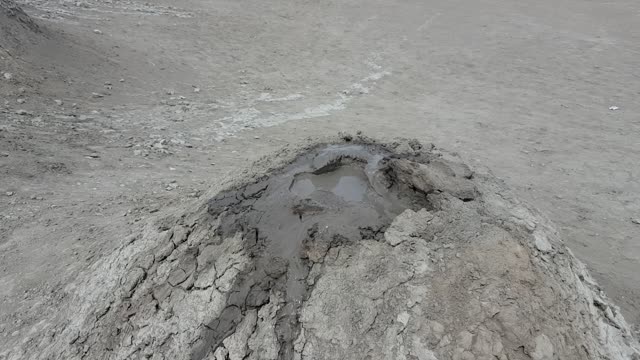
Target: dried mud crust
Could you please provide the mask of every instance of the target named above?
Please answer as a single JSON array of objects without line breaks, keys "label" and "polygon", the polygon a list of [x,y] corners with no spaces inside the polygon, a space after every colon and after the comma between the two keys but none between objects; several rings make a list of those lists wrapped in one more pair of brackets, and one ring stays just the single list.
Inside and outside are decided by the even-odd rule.
[{"label": "dried mud crust", "polygon": [[[268,160],[212,197],[209,203],[179,216],[163,219],[142,234],[128,238],[120,249],[79,279],[67,312],[47,319],[33,336],[0,355],[0,359],[29,358],[280,359],[639,359],[638,345],[617,308],[609,302],[579,261],[566,249],[547,220],[512,196],[502,185],[487,174],[475,174],[467,167],[411,140],[381,145],[368,139],[347,137],[346,141],[315,145]],[[365,178],[326,178],[344,166]],[[305,192],[291,192],[301,178],[308,182]],[[357,201],[343,191],[358,191]]]}]

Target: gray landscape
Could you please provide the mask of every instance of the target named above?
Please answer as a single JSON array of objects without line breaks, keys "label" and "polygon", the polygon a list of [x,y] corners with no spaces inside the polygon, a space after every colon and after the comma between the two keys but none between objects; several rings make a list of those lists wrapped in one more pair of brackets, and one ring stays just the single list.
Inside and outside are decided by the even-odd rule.
[{"label": "gray landscape", "polygon": [[598,2],[563,0],[558,2],[474,1],[274,1],[0,0],[0,359],[352,359],[461,360],[640,359],[640,84],[640,4],[628,1]]}]

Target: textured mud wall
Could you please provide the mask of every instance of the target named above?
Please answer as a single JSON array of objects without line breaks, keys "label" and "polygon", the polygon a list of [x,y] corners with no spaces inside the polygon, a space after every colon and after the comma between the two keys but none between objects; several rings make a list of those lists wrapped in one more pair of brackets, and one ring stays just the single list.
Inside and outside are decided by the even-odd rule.
[{"label": "textured mud wall", "polygon": [[[41,358],[274,359],[638,359],[638,345],[616,307],[609,302],[578,260],[566,249],[547,220],[523,204],[490,175],[473,173],[469,168],[413,141],[379,145],[369,139],[347,137],[348,142],[330,146],[311,144],[307,149],[291,149],[255,164],[253,171],[233,177],[227,185],[214,190],[209,202],[178,214],[166,214],[142,234],[131,236],[116,253],[98,263],[70,288],[69,308],[44,320],[27,340],[0,353],[0,359]],[[350,178],[328,175],[346,167]],[[296,181],[308,181],[302,188],[296,187]]]}]

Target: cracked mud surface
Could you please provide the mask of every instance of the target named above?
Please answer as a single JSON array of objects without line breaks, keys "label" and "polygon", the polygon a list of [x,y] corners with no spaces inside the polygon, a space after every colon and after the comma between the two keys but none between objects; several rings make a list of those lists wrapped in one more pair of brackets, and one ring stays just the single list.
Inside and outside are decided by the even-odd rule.
[{"label": "cracked mud surface", "polygon": [[277,175],[234,191],[224,192],[209,202],[209,213],[220,218],[218,234],[221,238],[233,237],[237,232],[243,234],[244,244],[252,261],[241,273],[232,288],[221,320],[217,319],[206,327],[204,339],[193,354],[195,359],[202,359],[208,350],[217,348],[242,320],[247,311],[256,310],[268,302],[270,292],[277,290],[282,293],[284,302],[277,314],[275,329],[280,350],[278,356],[282,359],[293,359],[293,342],[299,335],[300,329],[298,319],[301,304],[307,299],[310,292],[309,273],[313,264],[322,263],[331,251],[364,239],[381,240],[384,230],[395,217],[408,208],[419,209],[428,205],[424,191],[409,188],[409,184],[399,182],[395,174],[395,163],[389,159],[390,152],[363,145],[329,145],[300,158]]},{"label": "cracked mud surface", "polygon": [[[554,220],[563,242],[571,248],[630,323],[640,324],[640,159],[640,88],[637,55],[640,51],[640,1],[597,2],[576,0],[525,2],[514,0],[478,1],[348,1],[344,2],[225,0],[162,1],[122,0],[0,0],[0,343],[0,354],[19,345],[31,346],[36,335],[54,343],[67,323],[79,332],[90,330],[72,324],[115,302],[123,273],[132,271],[130,286],[165,280],[128,268],[140,243],[153,247],[177,224],[197,231],[189,222],[178,223],[181,214],[192,214],[223,188],[221,181],[284,145],[306,146],[306,138],[362,129],[370,136],[390,141],[397,136],[412,137],[453,150],[476,171],[487,166],[515,192]],[[132,246],[114,253],[131,234],[138,234]],[[366,229],[368,239],[377,237],[382,229]],[[312,176],[301,175],[303,190]],[[171,280],[174,285],[184,274],[178,271]]]},{"label": "cracked mud surface", "polygon": [[190,359],[638,359],[638,345],[617,307],[609,302],[583,266],[561,242],[549,221],[521,202],[489,174],[478,174],[436,149],[424,148],[416,141],[381,144],[362,137],[347,137],[348,142],[317,143],[258,162],[245,176],[234,179],[197,209],[162,219],[124,241],[123,245],[80,277],[73,286],[66,311],[50,315],[28,339],[0,353],[0,359],[35,358]]}]

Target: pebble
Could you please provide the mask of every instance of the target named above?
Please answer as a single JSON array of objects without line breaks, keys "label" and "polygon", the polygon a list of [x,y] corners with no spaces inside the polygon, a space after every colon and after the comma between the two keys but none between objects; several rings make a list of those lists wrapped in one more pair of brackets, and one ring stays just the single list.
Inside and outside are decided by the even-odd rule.
[{"label": "pebble", "polygon": [[63,104],[63,102],[61,100],[57,99],[53,101],[57,104],[55,105],[62,106]]},{"label": "pebble", "polygon": [[18,98],[20,99],[17,99],[17,103],[19,104],[23,104],[27,101],[26,100],[22,98]]},{"label": "pebble", "polygon": [[3,77],[7,80],[11,80],[13,78],[13,74],[9,73],[10,72],[5,72],[3,75]]},{"label": "pebble", "polygon": [[200,88],[196,87],[195,87],[193,91],[195,93],[199,93],[200,92]]},{"label": "pebble", "polygon": [[611,106],[610,105],[609,110],[614,111],[619,110],[619,107],[617,106]]},{"label": "pebble", "polygon": [[98,29],[94,29],[93,32],[96,34],[102,34],[102,31]]},{"label": "pebble", "polygon": [[22,94],[26,92],[26,89],[24,87],[20,87],[18,90],[19,93]]},{"label": "pebble", "polygon": [[27,111],[23,109],[18,109],[20,110],[16,110],[16,114],[21,115],[27,115],[28,113]]},{"label": "pebble", "polygon": [[124,80],[126,79],[122,78],[118,81],[122,83],[126,81]]},{"label": "pebble", "polygon": [[640,225],[640,218],[635,218],[631,219],[632,223],[639,225]]},{"label": "pebble", "polygon": [[13,196],[14,194],[15,193],[11,191],[7,191],[6,194],[6,196]]},{"label": "pebble", "polygon": [[93,92],[91,93],[92,97],[96,98],[100,98],[104,97],[104,95],[99,93]]}]

